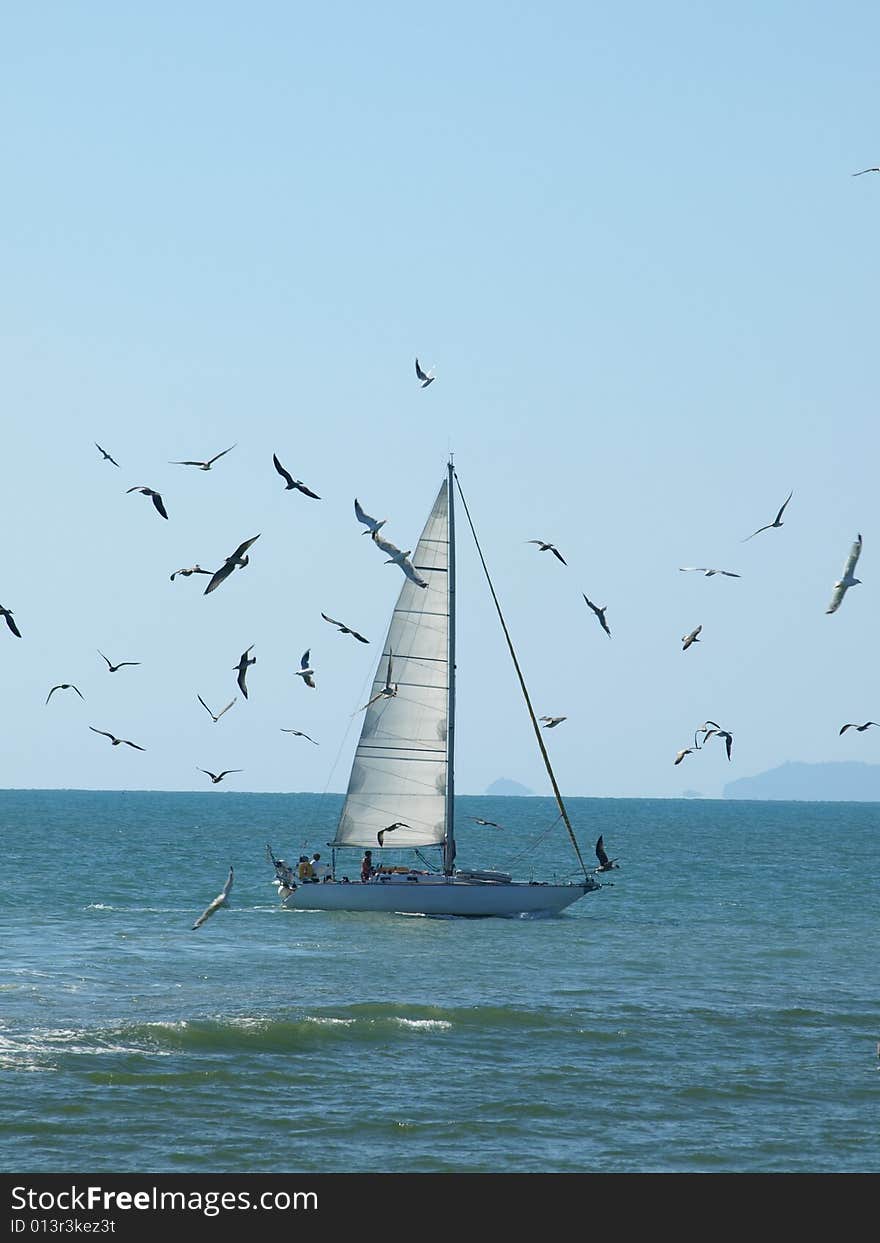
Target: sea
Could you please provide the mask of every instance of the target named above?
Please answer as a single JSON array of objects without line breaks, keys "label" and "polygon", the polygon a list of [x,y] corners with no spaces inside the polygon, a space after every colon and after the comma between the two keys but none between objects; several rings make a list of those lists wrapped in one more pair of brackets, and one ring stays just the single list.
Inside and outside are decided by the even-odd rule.
[{"label": "sea", "polygon": [[[567,806],[585,864],[593,868],[598,834],[620,866],[600,877],[604,886],[553,918],[471,919],[289,911],[279,907],[266,845],[288,860],[317,849],[326,857],[342,798],[335,794],[245,794],[221,789],[195,793],[15,790],[0,792],[3,852],[0,977],[0,1170],[13,1172],[220,1173],[876,1173],[880,1168],[880,996],[877,947],[880,804],[573,798]],[[581,865],[552,798],[456,798],[458,863],[509,870],[519,879],[574,879]],[[191,924],[222,887],[231,864],[236,868],[230,903],[194,932]],[[349,852],[339,870],[358,874],[360,852]]]}]

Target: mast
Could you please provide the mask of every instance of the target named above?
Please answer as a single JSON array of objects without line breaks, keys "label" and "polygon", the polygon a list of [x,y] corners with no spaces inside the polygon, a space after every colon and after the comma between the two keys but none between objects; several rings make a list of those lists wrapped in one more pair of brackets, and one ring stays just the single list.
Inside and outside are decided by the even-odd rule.
[{"label": "mast", "polygon": [[455,631],[456,627],[455,586],[456,559],[455,544],[455,526],[453,484],[453,460],[450,454],[447,485],[448,491],[448,624],[447,647],[448,688],[447,699],[447,768],[445,821],[446,831],[443,852],[443,870],[446,875],[452,875],[456,850],[454,836],[454,785],[455,701]]}]

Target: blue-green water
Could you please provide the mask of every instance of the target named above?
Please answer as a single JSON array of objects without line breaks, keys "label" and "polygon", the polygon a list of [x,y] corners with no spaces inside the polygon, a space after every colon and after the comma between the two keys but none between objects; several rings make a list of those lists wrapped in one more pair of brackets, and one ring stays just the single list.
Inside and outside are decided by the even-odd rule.
[{"label": "blue-green water", "polygon": [[[609,885],[553,919],[469,920],[280,911],[264,844],[290,859],[329,840],[339,801],[334,795],[0,791],[4,860],[0,978],[0,1167],[8,1172],[782,1172],[876,1172],[880,1167],[877,942],[880,805],[579,799],[569,805],[589,867],[598,833],[621,865]],[[520,878],[574,875],[576,859],[550,799],[460,798],[459,864],[512,868]],[[190,923],[222,886],[230,862],[237,869],[231,904],[194,933]],[[502,823],[502,831],[473,826],[475,814]]]}]

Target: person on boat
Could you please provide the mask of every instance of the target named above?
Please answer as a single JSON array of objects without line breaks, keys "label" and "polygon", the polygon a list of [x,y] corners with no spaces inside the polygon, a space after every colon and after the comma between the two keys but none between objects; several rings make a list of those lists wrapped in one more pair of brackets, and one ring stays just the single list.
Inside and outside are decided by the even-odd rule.
[{"label": "person on boat", "polygon": [[366,848],[361,866],[361,881],[365,883],[370,880],[376,871],[372,861],[372,851]]},{"label": "person on boat", "polygon": [[292,889],[296,887],[293,869],[282,859],[277,859],[274,864],[277,879],[284,887]]},{"label": "person on boat", "polygon": [[298,877],[301,882],[306,883],[314,880],[314,870],[307,856],[303,855],[299,858],[298,873]]},{"label": "person on boat", "polygon": [[321,863],[321,853],[315,852],[310,861],[314,875],[314,879],[318,882],[324,882],[330,880],[330,869],[328,865]]}]

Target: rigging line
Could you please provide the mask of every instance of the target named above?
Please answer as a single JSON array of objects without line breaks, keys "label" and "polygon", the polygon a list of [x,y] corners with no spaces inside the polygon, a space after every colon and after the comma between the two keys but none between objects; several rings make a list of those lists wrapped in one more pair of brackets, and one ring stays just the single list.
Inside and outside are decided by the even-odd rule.
[{"label": "rigging line", "polygon": [[584,875],[587,875],[587,870],[555,777],[536,716],[534,712],[524,679],[511,639],[467,505],[457,473],[453,471],[468,522],[507,643],[527,706],[537,740],[562,818],[565,824]]},{"label": "rigging line", "polygon": [[520,852],[507,866],[512,869],[519,861],[534,850],[553,830],[562,818],[560,813],[554,820],[526,849]]},{"label": "rigging line", "polygon": [[[354,713],[350,718],[341,740],[336,756],[328,774],[326,783],[321,795],[322,802],[327,794],[329,786],[340,759],[343,750],[346,744],[353,722]],[[358,698],[362,698],[366,690],[367,684],[371,677],[369,672],[364,680]]]}]

